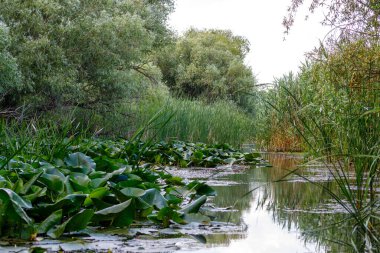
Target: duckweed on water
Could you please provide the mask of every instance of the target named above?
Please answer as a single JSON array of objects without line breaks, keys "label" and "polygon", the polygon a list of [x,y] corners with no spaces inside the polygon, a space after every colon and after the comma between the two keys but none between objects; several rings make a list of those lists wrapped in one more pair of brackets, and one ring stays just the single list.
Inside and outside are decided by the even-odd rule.
[{"label": "duckweed on water", "polygon": [[163,142],[152,144],[135,141],[121,140],[117,141],[83,140],[80,145],[72,145],[55,153],[54,157],[47,157],[34,153],[27,145],[21,146],[22,152],[15,152],[14,155],[0,158],[0,236],[33,240],[38,235],[46,235],[52,238],[58,238],[67,233],[80,231],[89,226],[96,227],[129,227],[133,222],[148,220],[165,228],[172,223],[183,224],[196,221],[203,223],[210,222],[210,218],[198,212],[206,201],[208,196],[215,195],[215,191],[205,183],[193,181],[186,184],[181,178],[172,176],[164,171],[163,167],[168,165],[181,167],[196,166],[212,167],[221,164],[239,163],[244,164],[254,164],[260,160],[257,153],[241,153],[227,145],[208,145],[200,143],[188,143],[176,141],[167,143]]}]

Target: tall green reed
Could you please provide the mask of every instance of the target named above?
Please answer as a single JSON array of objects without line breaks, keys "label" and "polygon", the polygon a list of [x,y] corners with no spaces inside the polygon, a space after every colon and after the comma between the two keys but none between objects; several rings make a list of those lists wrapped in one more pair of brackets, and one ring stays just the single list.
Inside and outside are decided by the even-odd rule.
[{"label": "tall green reed", "polygon": [[380,156],[380,115],[376,110],[368,111],[368,108],[374,108],[378,102],[379,96],[370,96],[375,99],[368,99],[367,89],[358,97],[353,95],[349,87],[337,89],[332,86],[317,87],[310,84],[302,76],[295,82],[288,83],[285,79],[278,83],[277,92],[284,94],[284,100],[281,105],[268,102],[270,106],[280,114],[286,115],[288,120],[307,145],[312,155],[319,161],[324,163],[333,180],[338,186],[338,192],[318,182],[314,182],[296,171],[292,172],[321,187],[340,205],[347,211],[348,217],[340,223],[351,229],[352,237],[350,244],[355,252],[376,252],[380,250],[380,209],[377,188],[379,186]]},{"label": "tall green reed", "polygon": [[173,114],[171,121],[167,124],[157,136],[158,139],[165,140],[174,138],[175,139],[185,140],[194,142],[198,141],[208,143],[229,143],[236,146],[246,142],[250,142],[254,135],[254,121],[233,103],[226,101],[220,101],[209,104],[204,102],[173,98],[166,99],[168,100],[154,99],[146,100],[136,106],[137,115],[140,115],[136,123],[138,125],[142,124],[156,111],[163,107],[167,114]]}]

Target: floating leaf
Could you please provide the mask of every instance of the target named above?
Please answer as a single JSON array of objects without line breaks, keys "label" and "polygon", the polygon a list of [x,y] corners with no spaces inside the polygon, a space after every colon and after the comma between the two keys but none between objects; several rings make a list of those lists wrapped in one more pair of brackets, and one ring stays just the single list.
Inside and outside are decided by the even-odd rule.
[{"label": "floating leaf", "polygon": [[188,214],[184,214],[182,218],[188,223],[197,223],[206,224],[210,224],[211,220],[209,217],[198,213],[186,213]]},{"label": "floating leaf", "polygon": [[206,202],[207,199],[208,198],[204,195],[199,198],[193,201],[184,207],[180,210],[181,212],[186,214],[189,213],[197,213],[202,205]]},{"label": "floating leaf", "polygon": [[118,214],[124,210],[130,205],[131,201],[131,199],[116,205],[114,205],[110,207],[100,210],[94,213],[97,215],[100,215],[105,216]]},{"label": "floating leaf", "polygon": [[142,199],[147,203],[152,206],[156,206],[157,208],[161,209],[168,206],[167,201],[161,194],[159,190],[155,189],[149,189],[145,191],[145,194],[140,198]]},{"label": "floating leaf", "polygon": [[119,191],[122,193],[126,196],[128,197],[135,198],[143,196],[145,194],[145,190],[143,190],[139,188],[138,188],[129,187],[125,188]]}]

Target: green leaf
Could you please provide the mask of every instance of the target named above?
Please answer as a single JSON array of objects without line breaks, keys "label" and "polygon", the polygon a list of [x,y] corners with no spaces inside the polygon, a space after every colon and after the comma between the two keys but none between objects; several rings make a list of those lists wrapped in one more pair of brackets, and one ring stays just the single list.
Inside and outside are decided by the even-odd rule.
[{"label": "green leaf", "polygon": [[152,206],[156,206],[157,208],[161,209],[168,206],[167,201],[161,194],[159,190],[155,189],[148,189],[148,191],[147,189],[142,197],[141,195],[141,199],[145,201],[147,203]]},{"label": "green leaf", "polygon": [[44,173],[44,174],[40,176],[39,181],[40,181],[50,190],[58,193],[63,192],[64,188],[64,182],[60,176],[53,174],[48,174]]},{"label": "green leaf", "polygon": [[85,174],[79,173],[71,173],[70,176],[70,181],[75,191],[80,191],[84,193],[88,193],[89,191],[89,187],[88,189],[89,184],[91,181],[89,177]]},{"label": "green leaf", "polygon": [[103,186],[113,177],[119,175],[123,174],[126,170],[126,167],[125,167],[118,170],[113,171],[112,173],[108,173],[104,176],[100,178],[93,179],[91,182],[91,187],[96,188]]},{"label": "green leaf", "polygon": [[62,218],[62,209],[61,209],[54,212],[43,221],[38,227],[38,233],[45,233],[49,231],[52,227],[60,223]]},{"label": "green leaf", "polygon": [[85,174],[89,174],[91,172],[95,169],[96,165],[94,161],[91,157],[87,156],[82,153],[79,152],[71,154],[64,160],[66,164],[67,165],[71,167],[73,172],[77,172]]},{"label": "green leaf", "polygon": [[209,217],[198,213],[185,213],[182,218],[188,223],[197,223],[206,224],[210,224],[211,220]]},{"label": "green leaf", "polygon": [[42,197],[46,195],[47,189],[46,187],[42,188],[38,187],[35,188],[39,188],[37,190],[32,193],[28,195],[23,196],[23,198],[27,200],[32,202],[36,199],[40,197]]},{"label": "green leaf", "polygon": [[131,199],[130,199],[126,201],[116,205],[114,205],[110,207],[100,210],[96,212],[95,211],[95,215],[100,215],[105,216],[118,214],[124,210],[130,205],[131,201]]},{"label": "green leaf", "polygon": [[197,213],[202,205],[206,202],[207,198],[208,197],[204,195],[199,198],[193,201],[184,207],[180,210],[181,212],[186,214],[189,213]]},{"label": "green leaf", "polygon": [[79,231],[87,227],[87,225],[92,218],[94,214],[94,211],[90,209],[85,209],[76,214],[70,218],[65,222],[64,223],[53,228],[48,231],[48,236],[55,239],[60,237],[64,232],[68,232]]},{"label": "green leaf", "polygon": [[65,232],[69,232],[78,231],[85,229],[92,218],[94,214],[94,211],[91,209],[86,209],[81,211],[69,219],[66,225]]},{"label": "green leaf", "polygon": [[35,183],[38,179],[43,173],[43,171],[39,172],[41,173],[38,173],[31,178],[27,183],[25,183],[23,188],[20,193],[21,194],[26,194]]},{"label": "green leaf", "polygon": [[105,209],[110,207],[113,206],[112,204],[105,202],[97,198],[92,198],[94,199],[91,199],[93,203],[97,210]]},{"label": "green leaf", "polygon": [[136,207],[133,200],[130,205],[117,215],[112,222],[112,225],[116,227],[125,227],[131,225],[134,219],[135,219]]},{"label": "green leaf", "polygon": [[32,208],[32,206],[30,202],[21,198],[18,194],[11,190],[6,188],[0,188],[0,200],[5,203],[9,201],[11,203],[14,210],[17,215],[28,224],[32,224],[32,219],[28,216],[24,210],[24,209],[28,209]]},{"label": "green leaf", "polygon": [[143,196],[145,194],[145,190],[143,190],[139,188],[128,187],[128,188],[121,189],[120,192],[124,194],[124,195],[128,197],[135,198]]},{"label": "green leaf", "polygon": [[21,192],[24,186],[23,181],[20,177],[13,186],[13,191],[18,194]]},{"label": "green leaf", "polygon": [[246,153],[248,154],[244,154],[244,158],[247,162],[251,162],[255,161],[257,160],[255,159],[260,157],[260,154],[258,153]]},{"label": "green leaf", "polygon": [[191,190],[191,189],[195,190],[197,195],[215,196],[216,196],[217,193],[216,192],[213,188],[206,184],[202,182],[197,181],[193,181],[187,185],[187,189]]},{"label": "green leaf", "polygon": [[109,191],[107,187],[101,187],[92,191],[89,195],[84,202],[84,206],[88,206],[92,204],[94,204],[93,203],[92,199],[97,198],[95,199],[100,199],[106,195]]},{"label": "green leaf", "polygon": [[53,204],[40,204],[39,206],[35,207],[31,210],[32,213],[38,216],[43,216],[48,215],[57,210],[62,209],[66,212],[76,210],[80,208],[85,199],[86,199],[87,195],[83,194],[70,194],[59,200],[55,203]]}]

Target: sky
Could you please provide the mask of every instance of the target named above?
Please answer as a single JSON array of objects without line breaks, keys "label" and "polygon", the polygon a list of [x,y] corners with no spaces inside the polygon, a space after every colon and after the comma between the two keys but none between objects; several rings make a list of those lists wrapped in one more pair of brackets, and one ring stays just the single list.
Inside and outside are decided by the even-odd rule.
[{"label": "sky", "polygon": [[169,24],[179,35],[191,27],[201,29],[209,29],[211,28],[231,30],[235,35],[243,36],[249,40],[251,50],[247,57],[246,62],[251,67],[259,82],[260,83],[270,83],[276,78],[283,76],[291,71],[295,73],[305,58],[305,53],[319,45],[319,41],[323,40],[329,29],[321,25],[322,16],[322,12],[311,15],[305,20],[307,13],[307,5],[301,9],[297,16],[295,23],[291,30],[289,35],[284,35],[284,28],[282,25],[283,18],[286,14],[286,10],[291,0],[273,0],[269,1],[257,0],[176,0],[176,10],[170,17]]}]

